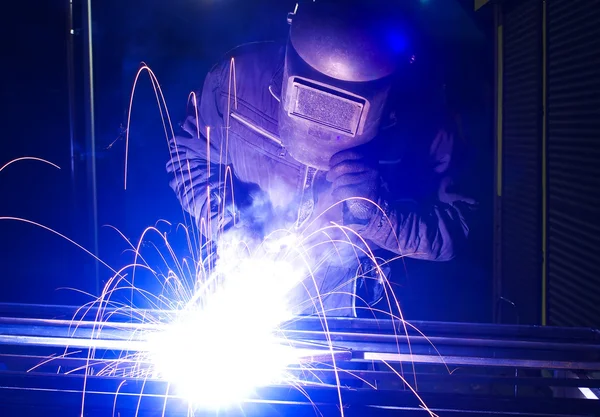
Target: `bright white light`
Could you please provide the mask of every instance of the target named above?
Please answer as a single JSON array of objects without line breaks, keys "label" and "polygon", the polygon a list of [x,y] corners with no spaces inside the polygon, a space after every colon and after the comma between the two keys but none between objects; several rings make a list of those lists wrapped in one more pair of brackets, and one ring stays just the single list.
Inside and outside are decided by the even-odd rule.
[{"label": "bright white light", "polygon": [[586,387],[580,387],[579,389],[581,393],[585,396],[586,399],[597,400],[599,399],[594,393],[592,390]]},{"label": "bright white light", "polygon": [[177,394],[189,400],[195,406],[215,408],[231,405],[248,396],[256,387],[285,382],[286,376],[286,367],[299,361],[299,353],[274,335],[280,324],[292,317],[287,299],[288,294],[301,280],[302,274],[288,262],[274,259],[270,256],[240,258],[239,246],[237,251],[230,248],[222,248],[220,261],[215,270],[215,276],[223,278],[217,289],[198,297],[201,301],[185,310],[174,322],[167,325],[164,330],[149,335],[150,350],[149,354],[159,376],[172,382]]}]

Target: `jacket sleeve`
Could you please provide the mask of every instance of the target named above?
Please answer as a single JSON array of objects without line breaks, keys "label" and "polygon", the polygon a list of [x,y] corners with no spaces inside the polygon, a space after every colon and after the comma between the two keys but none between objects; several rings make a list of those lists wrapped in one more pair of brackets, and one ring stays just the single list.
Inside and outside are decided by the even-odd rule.
[{"label": "jacket sleeve", "polygon": [[[224,78],[227,74],[227,63],[223,62],[215,67],[207,76],[200,95],[191,95],[188,107],[189,111],[179,133],[169,141],[170,157],[166,167],[168,173],[172,175],[170,184],[184,210],[194,217],[201,229],[202,235],[209,236],[220,228],[226,227],[232,222],[235,212],[233,205],[232,185],[233,169],[228,162],[227,147],[228,138],[223,112],[227,105],[227,97],[221,93]],[[208,224],[212,227],[206,230]]]},{"label": "jacket sleeve", "polygon": [[440,130],[429,150],[427,168],[424,173],[425,179],[415,178],[413,180],[431,189],[430,197],[426,198],[393,198],[391,192],[383,192],[378,203],[380,208],[377,213],[359,232],[362,237],[380,247],[402,256],[433,261],[447,261],[452,259],[466,242],[469,232],[470,217],[477,204],[473,199],[462,194],[456,187],[457,170],[455,142],[454,135],[445,130]]}]

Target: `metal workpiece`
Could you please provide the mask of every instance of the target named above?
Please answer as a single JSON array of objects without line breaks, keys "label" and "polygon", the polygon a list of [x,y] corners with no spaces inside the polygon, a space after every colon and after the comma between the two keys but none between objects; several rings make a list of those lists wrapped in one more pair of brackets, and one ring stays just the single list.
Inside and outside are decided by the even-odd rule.
[{"label": "metal workpiece", "polygon": [[[600,416],[600,334],[594,329],[454,323],[404,322],[389,320],[303,317],[286,324],[279,331],[281,338],[302,352],[304,364],[290,366],[287,371],[296,377],[294,384],[259,388],[236,408],[219,411],[218,415],[340,415],[339,400],[341,394],[345,416],[404,415],[426,415],[421,400],[438,416],[488,415],[517,416]],[[85,398],[85,416],[145,416],[164,409],[165,416],[188,415],[186,402],[171,392],[170,383],[143,371],[150,367],[143,359],[147,344],[144,334],[161,326],[160,321],[172,318],[173,312],[147,311],[148,324],[135,323],[123,316],[111,315],[109,310],[90,310],[83,314],[74,308],[54,306],[27,306],[11,304],[0,307],[0,408],[23,415],[81,416],[81,399]],[[122,369],[134,369],[138,372],[102,372],[116,364]],[[96,322],[95,317],[113,317],[112,321]],[[245,351],[245,340],[239,340],[239,352]],[[329,332],[323,331],[325,319]],[[341,384],[336,386],[336,373]]]}]

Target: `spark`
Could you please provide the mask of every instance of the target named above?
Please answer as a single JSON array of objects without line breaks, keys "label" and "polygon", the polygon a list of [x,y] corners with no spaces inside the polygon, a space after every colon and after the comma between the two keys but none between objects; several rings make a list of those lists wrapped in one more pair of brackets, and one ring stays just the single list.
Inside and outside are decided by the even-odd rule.
[{"label": "spark", "polygon": [[[169,382],[168,387],[195,407],[221,408],[233,405],[252,394],[254,388],[274,384],[287,384],[298,389],[306,382],[292,376],[288,369],[291,365],[305,366],[304,353],[277,333],[281,325],[294,317],[286,297],[291,290],[299,285],[304,285],[308,267],[303,268],[306,238],[287,231],[281,231],[267,237],[256,250],[248,253],[246,243],[235,237],[221,242],[220,258],[210,276],[186,273],[182,261],[177,261],[162,281],[165,294],[155,295],[133,286],[126,276],[127,268],[138,268],[148,261],[149,257],[140,255],[142,244],[129,242],[143,264],[134,263],[114,272],[114,279],[109,280],[100,298],[82,308],[84,317],[93,305],[101,307],[94,317],[93,339],[101,338],[104,327],[111,326],[110,315],[134,315],[138,323],[130,325],[133,330],[129,343],[115,343],[114,348],[124,350],[117,361],[102,367],[105,362],[95,356],[95,348],[90,349],[87,363],[66,373],[91,370],[97,367],[96,375],[160,378]],[[166,319],[146,314],[142,309],[130,303],[121,303],[113,298],[121,291],[133,289],[144,297],[156,311],[172,313]],[[174,256],[163,233],[151,226],[139,240],[147,239],[152,233],[165,241],[170,256]],[[400,372],[394,371],[405,384],[409,385]],[[150,273],[160,278],[155,269],[146,268]],[[107,310],[108,306],[117,307],[112,313]],[[337,373],[337,368],[334,362],[331,368]],[[325,319],[324,330],[328,333]]]},{"label": "spark", "polygon": [[[163,410],[171,390],[188,401],[192,408],[221,408],[235,405],[252,395],[257,388],[274,384],[286,384],[302,391],[302,386],[312,383],[289,371],[294,366],[310,372],[312,352],[283,337],[282,326],[296,318],[298,293],[302,294],[320,321],[327,342],[319,356],[322,362],[323,352],[333,371],[338,396],[340,415],[344,416],[344,404],[337,364],[327,318],[337,311],[327,308],[324,299],[333,294],[347,294],[345,288],[358,279],[358,274],[325,293],[316,277],[322,270],[325,261],[333,257],[344,258],[346,252],[372,260],[375,270],[382,274],[382,263],[356,231],[349,227],[333,223],[320,226],[324,212],[301,230],[277,229],[257,243],[241,232],[225,231],[220,223],[225,213],[227,192],[214,213],[208,213],[207,218],[194,219],[184,213],[184,222],[177,225],[177,231],[183,230],[189,253],[184,256],[173,248],[169,237],[159,224],[146,228],[137,242],[132,242],[116,229],[133,255],[133,262],[119,269],[111,267],[75,241],[45,225],[17,217],[0,217],[0,221],[17,221],[41,227],[68,241],[102,263],[112,273],[100,295],[78,309],[73,319],[73,336],[86,318],[93,314],[90,340],[78,348],[88,348],[83,365],[62,371],[66,373],[84,372],[85,378],[81,410],[84,415],[86,385],[89,374],[118,377],[158,378],[168,382]],[[164,96],[154,72],[144,63],[136,74],[127,116],[125,158],[125,189],[127,182],[130,125],[134,94],[142,71],[148,73],[155,93],[167,141],[172,138],[177,148],[176,138]],[[229,198],[233,199],[233,172],[227,163],[231,107],[237,108],[235,65],[233,58],[230,63],[225,137],[219,153],[219,181],[232,188]],[[117,359],[110,362],[96,355],[99,342],[116,317],[129,319],[130,339],[113,341],[113,348],[122,350]],[[398,339],[408,334],[407,326],[389,282],[384,277],[383,282],[390,318],[401,323],[404,332],[396,334]],[[141,273],[149,274],[160,289],[138,285],[138,278]],[[211,163],[211,128],[206,126],[207,170]],[[73,353],[67,346],[64,354],[45,359],[44,367],[54,359],[70,357]],[[193,103],[197,122],[199,117],[196,94],[192,93],[187,99]],[[393,370],[406,385],[418,396],[401,372]],[[152,255],[156,255],[164,267],[152,264]],[[401,312],[399,318],[390,313],[394,306]],[[210,185],[206,184],[207,201],[210,208]],[[39,158],[25,157],[20,159],[33,159],[57,166]],[[382,214],[389,221],[382,208],[371,202]],[[203,134],[196,123],[197,137]],[[149,248],[150,253],[142,253],[142,248]],[[147,242],[158,238],[159,244]],[[213,220],[220,226],[213,229]],[[186,166],[178,159],[179,167]],[[16,160],[2,166],[2,170]],[[333,204],[331,209],[344,202]]]},{"label": "spark", "polygon": [[[177,292],[170,294],[170,300],[177,300],[178,316],[160,331],[149,335],[150,349],[145,359],[154,365],[153,374],[158,374],[170,381],[191,403],[221,406],[242,397],[256,387],[285,380],[285,367],[298,362],[297,351],[289,347],[274,335],[280,324],[292,318],[290,294],[307,286],[318,288],[306,251],[291,232],[279,238],[265,239],[254,252],[250,249],[252,242],[244,242],[245,236],[238,237],[231,242],[219,223],[215,234],[202,249],[212,250],[213,240],[217,243],[219,259],[214,268],[209,259],[201,259],[199,247],[192,254],[191,264],[195,267],[185,286],[185,271],[178,265],[177,271],[168,271],[165,288],[169,282]],[[228,154],[231,107],[237,108],[235,61],[231,58],[229,72],[227,114],[225,118],[225,139],[218,154],[219,164],[226,168],[218,172],[219,181],[233,188],[233,174],[227,162]],[[134,94],[141,72],[148,72],[156,95],[167,141],[171,138],[177,144],[164,97],[155,74],[144,63],[136,75],[130,101],[126,131],[128,140]],[[202,219],[190,219],[190,226],[186,223],[184,229],[193,233],[194,223],[198,224],[196,232],[213,232],[211,222],[223,218],[228,202],[226,192],[214,220],[212,212]],[[316,311],[321,311],[325,331],[328,331],[323,302],[317,289],[317,299],[310,299]],[[188,98],[194,107],[196,118],[196,136],[200,138],[199,110],[196,96],[193,92]],[[207,170],[211,163],[210,127],[206,126]],[[207,203],[210,208],[210,187],[207,183]],[[132,246],[137,258],[140,248]],[[178,167],[184,166],[177,153]],[[308,275],[313,284],[304,282]],[[179,291],[187,286],[193,291]],[[339,386],[339,377],[335,371],[336,382]],[[125,167],[125,186],[127,174],[127,161]],[[180,169],[184,185],[184,170]],[[339,395],[340,409],[344,406]],[[188,234],[188,248],[192,248]],[[231,200],[236,195],[231,189]],[[126,162],[128,155],[128,144],[126,150]]]},{"label": "spark", "polygon": [[25,156],[27,157],[21,157],[11,160],[0,167],[0,172],[2,171],[9,166],[20,161],[29,160],[31,160],[45,163],[46,164],[50,165],[57,169],[61,169],[59,168],[61,167],[47,160],[37,157],[31,157]]}]

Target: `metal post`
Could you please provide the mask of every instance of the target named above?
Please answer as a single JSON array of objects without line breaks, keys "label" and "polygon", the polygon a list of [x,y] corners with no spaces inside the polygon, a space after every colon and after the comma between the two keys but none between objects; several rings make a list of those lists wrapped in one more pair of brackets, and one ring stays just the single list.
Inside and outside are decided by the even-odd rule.
[{"label": "metal post", "polygon": [[548,278],[547,267],[548,258],[547,247],[548,234],[547,233],[548,192],[547,169],[547,72],[547,7],[546,0],[542,0],[542,5],[542,139],[542,153],[541,157],[542,175],[542,260],[541,311],[541,321],[542,325],[547,325],[547,282]]},{"label": "metal post", "polygon": [[495,80],[496,82],[494,107],[495,111],[495,126],[496,130],[495,139],[495,148],[494,152],[496,168],[494,176],[496,185],[496,191],[494,194],[494,219],[493,242],[494,251],[493,258],[493,304],[494,308],[493,317],[494,322],[498,323],[501,322],[502,296],[502,270],[501,266],[502,256],[501,252],[502,236],[501,218],[502,214],[502,210],[501,206],[502,200],[502,133],[503,114],[502,110],[503,102],[503,30],[501,10],[501,6],[497,3],[494,7],[495,47],[494,46],[495,57]]},{"label": "metal post", "polygon": [[67,61],[68,83],[69,109],[70,143],[70,160],[71,184],[74,197],[75,195],[76,186],[75,179],[75,161],[76,115],[75,109],[76,91],[74,39],[76,35],[74,20],[73,0],[66,0],[68,10],[67,35]]},{"label": "metal post", "polygon": [[[84,66],[85,82],[85,125],[86,151],[90,156],[87,163],[88,179],[88,189],[90,194],[92,233],[92,251],[97,257],[99,252],[98,241],[98,213],[97,194],[96,161],[95,148],[96,150],[95,129],[94,88],[93,34],[92,33],[92,7],[91,0],[82,0],[84,44],[85,58]],[[96,295],[100,294],[99,264],[96,260],[94,270],[95,286]]]}]

